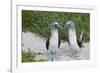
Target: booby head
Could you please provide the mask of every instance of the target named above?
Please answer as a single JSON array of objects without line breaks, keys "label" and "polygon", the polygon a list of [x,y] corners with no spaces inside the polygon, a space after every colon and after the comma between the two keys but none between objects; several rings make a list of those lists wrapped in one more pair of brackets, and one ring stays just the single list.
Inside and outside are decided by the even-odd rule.
[{"label": "booby head", "polygon": [[70,29],[75,29],[75,26],[73,22],[71,21],[67,21],[65,27],[68,27]]},{"label": "booby head", "polygon": [[60,24],[56,21],[52,22],[51,28],[52,27],[54,29],[60,29],[61,28]]}]

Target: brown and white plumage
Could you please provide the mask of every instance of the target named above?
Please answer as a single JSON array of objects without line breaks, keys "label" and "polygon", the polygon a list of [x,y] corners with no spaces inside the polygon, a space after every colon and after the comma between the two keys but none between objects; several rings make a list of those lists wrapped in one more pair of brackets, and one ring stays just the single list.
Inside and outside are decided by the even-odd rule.
[{"label": "brown and white plumage", "polygon": [[[46,47],[48,51],[49,55],[50,56],[55,55],[56,51],[60,46],[60,41],[58,29],[61,27],[57,21],[53,22],[52,21],[51,28],[51,33],[49,37],[46,42]],[[55,58],[51,57],[52,59],[48,59],[52,61],[54,60],[54,59]]]},{"label": "brown and white plumage", "polygon": [[[47,50],[49,50],[49,44],[50,40],[49,42],[50,38],[51,37],[47,38],[46,45]],[[58,47],[59,49],[60,46],[60,38],[59,36]]]},{"label": "brown and white plumage", "polygon": [[80,48],[77,42],[76,31],[74,23],[71,21],[67,21],[66,23],[66,27],[68,27],[68,36],[70,47],[72,51],[73,56],[79,56]]},{"label": "brown and white plumage", "polygon": [[[79,38],[77,38],[77,43],[80,48],[84,47],[83,44],[83,32],[84,34],[83,30]],[[68,39],[68,41],[69,46],[70,44]]]},{"label": "brown and white plumage", "polygon": [[84,31],[83,30],[79,38],[77,38],[77,42],[79,47],[82,48],[80,47],[84,47],[83,44],[83,35]]}]

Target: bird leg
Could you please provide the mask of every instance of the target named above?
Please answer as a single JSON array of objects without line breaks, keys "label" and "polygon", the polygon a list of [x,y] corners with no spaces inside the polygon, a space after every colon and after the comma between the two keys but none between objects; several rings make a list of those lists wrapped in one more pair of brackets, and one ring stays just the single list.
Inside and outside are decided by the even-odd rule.
[{"label": "bird leg", "polygon": [[48,54],[48,60],[51,61],[55,61],[56,57],[55,59],[56,55],[56,50],[54,51],[49,51]]},{"label": "bird leg", "polygon": [[72,54],[71,57],[75,59],[78,59],[79,61],[80,57],[80,51],[75,50],[71,50]]}]

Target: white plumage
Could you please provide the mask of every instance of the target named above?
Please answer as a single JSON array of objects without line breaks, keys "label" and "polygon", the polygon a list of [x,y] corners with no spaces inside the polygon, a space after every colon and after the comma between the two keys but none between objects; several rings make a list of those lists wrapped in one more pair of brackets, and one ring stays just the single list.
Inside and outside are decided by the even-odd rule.
[{"label": "white plumage", "polygon": [[56,50],[58,47],[58,39],[59,41],[58,34],[58,30],[52,30],[51,34],[52,33],[51,35],[49,47],[51,51]]},{"label": "white plumage", "polygon": [[48,51],[48,60],[51,61],[57,60],[56,59],[56,53],[60,45],[60,43],[59,39],[60,41],[59,37],[58,28],[60,28],[61,27],[58,22],[53,22],[51,25],[51,34],[47,40],[46,45],[46,47]]},{"label": "white plumage", "polygon": [[67,21],[66,24],[67,28],[68,26],[68,31],[69,43],[71,50],[73,58],[74,57],[79,57],[80,53],[80,49],[77,42],[76,32],[74,23],[71,21]]}]

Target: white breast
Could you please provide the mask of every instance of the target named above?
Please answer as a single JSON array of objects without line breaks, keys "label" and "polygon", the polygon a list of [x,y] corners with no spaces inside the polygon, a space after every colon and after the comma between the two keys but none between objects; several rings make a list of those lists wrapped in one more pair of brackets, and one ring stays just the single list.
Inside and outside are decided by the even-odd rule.
[{"label": "white breast", "polygon": [[75,44],[76,42],[76,32],[72,30],[69,29],[68,33],[69,35],[69,40],[70,44]]},{"label": "white breast", "polygon": [[74,31],[69,29],[68,33],[69,35],[69,39],[70,45],[72,49],[79,50],[79,47],[77,43],[77,39],[75,29]]},{"label": "white breast", "polygon": [[58,48],[58,31],[56,30],[52,32],[50,40],[49,47],[50,50],[54,50]]}]

